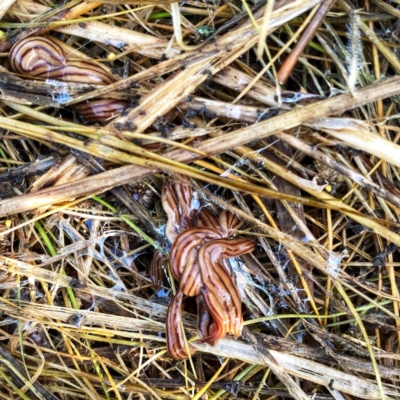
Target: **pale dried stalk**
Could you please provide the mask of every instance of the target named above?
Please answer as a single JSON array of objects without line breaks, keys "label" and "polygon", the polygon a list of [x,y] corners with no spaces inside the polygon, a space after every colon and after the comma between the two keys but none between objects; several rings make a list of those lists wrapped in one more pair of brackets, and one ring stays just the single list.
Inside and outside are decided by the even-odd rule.
[{"label": "pale dried stalk", "polygon": [[[54,18],[54,14],[58,22],[72,20],[76,19],[82,15],[102,5],[102,2],[94,2],[90,3],[86,2],[81,2],[76,5],[68,9],[68,4],[64,5],[59,12],[53,12],[50,17],[46,15],[47,20],[41,21],[48,26],[34,27],[29,27],[25,29],[20,29],[15,37],[9,38],[0,42],[0,51],[9,50],[16,41],[21,40],[31,35],[39,35],[45,33],[52,29],[47,24],[49,22],[49,18]],[[18,2],[9,10],[14,9],[9,14],[15,14],[21,18],[25,22],[29,22],[29,20],[33,18],[32,13],[26,10],[21,3]]]},{"label": "pale dried stalk", "polygon": [[[223,70],[212,77],[212,80],[217,83],[236,91],[240,92],[246,88],[249,83],[253,80],[253,77],[244,72],[227,65]],[[280,106],[281,109],[285,109],[290,108],[284,104],[280,105],[276,98],[276,91],[274,87],[268,85],[261,80],[258,80],[257,85],[253,86],[247,93],[248,96],[260,102],[272,107],[276,107]]]},{"label": "pale dried stalk", "polygon": [[[126,88],[132,83],[140,82],[153,77],[167,73],[176,69],[179,62],[185,63],[192,62],[193,56],[178,56],[171,60],[165,61],[118,82],[79,96],[64,104],[69,105],[96,97],[106,95],[116,90],[121,90]],[[229,66],[227,66],[220,72],[212,77],[212,81],[239,92],[244,89],[251,82],[253,78],[244,72]],[[248,91],[247,95],[255,100],[273,107],[280,107],[281,110],[289,110],[292,106],[285,104],[279,104],[275,98],[275,89],[261,80],[256,85]],[[288,96],[293,95],[289,91]],[[72,95],[75,93],[69,93]]]},{"label": "pale dried stalk", "polygon": [[261,30],[259,35],[259,39],[256,52],[257,58],[259,60],[261,59],[266,45],[266,41],[268,34],[270,20],[275,0],[270,0],[265,6],[265,11],[261,27]]},{"label": "pale dried stalk", "polygon": [[[118,164],[126,163],[141,166],[151,166],[158,169],[161,169],[172,174],[182,174],[183,165],[167,158],[148,151],[127,141],[105,133],[106,131],[100,131],[101,135],[93,134],[87,134],[93,141],[87,142],[58,133],[48,129],[37,126],[33,126],[27,123],[13,120],[8,118],[0,117],[0,126],[8,130],[21,134],[26,137],[42,141],[48,141],[61,144],[90,154]],[[185,173],[187,176],[214,184],[234,190],[243,190],[255,195],[281,199],[282,195],[275,191],[261,186],[243,182],[236,180],[218,176],[214,174],[199,171],[191,167],[185,167]],[[323,206],[319,203],[316,203],[311,200],[285,194],[284,199],[295,201],[312,206]],[[321,187],[310,182],[304,179],[299,178],[303,186],[317,190],[321,190]],[[197,152],[200,156],[204,157],[208,155],[203,152]]]},{"label": "pale dried stalk", "polygon": [[[156,163],[152,160],[137,159],[137,157],[111,149],[100,144],[94,143],[90,143],[85,145],[78,140],[69,137],[68,145],[74,148],[79,148],[83,151],[85,151],[102,156],[115,162],[131,161],[143,165],[156,165],[166,171],[177,174],[182,172],[181,168],[175,169],[164,160],[164,164]],[[317,259],[314,253],[309,250],[303,243],[295,241],[290,235],[286,235],[264,224],[260,224],[258,220],[244,214],[243,216],[241,210],[235,210],[235,213],[245,218],[250,219],[252,223],[258,226],[271,237],[278,242],[286,246],[299,256],[318,268],[324,270],[324,258]],[[46,134],[53,142],[66,144],[64,137],[59,134],[39,127],[35,127],[36,135],[30,125],[23,122],[10,121],[15,125],[7,125],[7,129],[15,130],[29,137],[36,138],[43,138]],[[246,184],[245,188],[249,191],[253,190],[255,194],[280,198],[280,194],[259,186]],[[236,190],[241,190],[241,186],[234,185],[236,181],[219,178],[215,183]],[[126,142],[120,141],[121,147],[127,150],[134,145]],[[5,121],[8,119],[0,117],[0,126],[6,127]],[[103,142],[107,142],[107,135],[103,135],[99,140]],[[293,196],[292,201],[304,201]],[[305,186],[308,183],[303,179],[301,186]],[[113,143],[120,140],[116,138],[112,138]],[[192,177],[190,170],[185,172]],[[201,177],[195,176],[194,177],[201,179]],[[213,180],[209,178],[210,183]],[[289,198],[286,194],[285,198]],[[316,205],[311,203],[309,205]]]},{"label": "pale dried stalk", "polygon": [[378,234],[390,241],[400,246],[400,235],[399,235],[367,216],[365,216],[357,212],[357,210],[326,192],[320,192],[304,186],[299,183],[297,175],[296,175],[265,157],[255,152],[251,148],[245,147],[237,147],[235,150],[240,154],[247,157],[257,163],[263,163],[268,170],[280,176],[291,183],[307,192],[317,199],[326,203],[339,207],[341,212],[356,221],[370,228],[373,232]]},{"label": "pale dried stalk", "polygon": [[[85,286],[80,288],[74,289],[78,296],[97,296],[107,300],[111,300],[118,304],[131,304],[132,308],[155,317],[165,319],[167,307],[124,292],[119,290],[115,290],[95,285],[84,281]],[[70,287],[74,278],[43,268],[43,266],[54,260],[59,260],[58,256],[51,257],[42,264],[37,266],[24,262],[0,256],[0,271],[12,274],[19,274],[33,279],[38,281],[42,281],[62,287]],[[193,320],[186,319],[185,326],[195,327]],[[159,323],[159,329],[164,329],[164,324]],[[69,312],[74,310],[69,310]]]},{"label": "pale dried stalk", "polygon": [[282,115],[277,116],[257,124],[234,131],[224,136],[223,144],[220,138],[215,138],[199,144],[198,148],[210,154],[216,154],[215,149],[223,147],[219,152],[256,140],[267,137],[273,134],[293,128],[297,126],[324,116],[339,114],[356,107],[373,102],[379,99],[386,98],[400,93],[400,77],[395,77],[390,79],[378,82],[363,88],[357,91],[354,97],[350,94],[346,94],[334,97],[299,108]]},{"label": "pale dried stalk", "polygon": [[[121,336],[133,338],[137,337],[164,342],[166,339],[155,337],[158,335],[148,335],[144,334],[136,335],[129,335],[128,332],[134,332],[144,330],[156,332],[163,332],[165,329],[165,324],[160,322],[155,322],[150,319],[137,319],[132,311],[132,317],[126,317],[84,310],[74,310],[73,308],[59,307],[45,304],[23,303],[23,312],[19,313],[18,308],[0,301],[0,310],[9,315],[13,315],[18,314],[21,319],[27,321],[35,321],[44,323],[52,328],[60,328],[60,321],[66,323],[69,328],[79,327],[80,330],[86,333],[90,331],[96,331],[101,330],[106,334],[106,328],[111,329],[123,330],[124,333],[120,332]],[[71,320],[74,316],[79,317],[80,324],[77,327]]]},{"label": "pale dried stalk", "polygon": [[[179,72],[142,98],[139,106],[132,110],[128,115],[116,119],[109,127],[112,131],[117,132],[128,126],[131,130],[133,125],[135,132],[142,132],[146,129],[160,116],[164,115],[192,93],[194,89],[206,80],[209,75],[214,75],[232,61],[251,48],[257,43],[258,37],[256,29],[247,23],[209,44],[194,52],[197,57],[190,63],[184,63],[185,69]],[[269,24],[269,33],[273,30],[316,5],[321,1],[313,0],[308,2],[300,1],[294,1],[288,6],[281,7],[273,12]],[[185,85],[180,84],[185,81]]]},{"label": "pale dried stalk", "polygon": [[[231,149],[255,140],[267,137],[285,130],[290,129],[309,121],[326,116],[332,115],[400,93],[400,77],[395,77],[366,87],[357,91],[357,97],[346,94],[321,101],[270,119],[256,125],[237,130],[229,134],[223,136],[224,140],[217,138],[210,139],[194,146],[199,150],[209,154],[217,154]],[[80,181],[41,191],[35,194],[30,194],[11,199],[0,201],[0,215],[6,215],[31,210],[40,206],[58,203],[69,198],[75,198],[83,195],[100,193],[122,184],[154,174],[157,170],[130,165],[114,169]],[[164,154],[171,159],[182,162],[191,162],[202,157],[189,151],[174,150]]]},{"label": "pale dried stalk", "polygon": [[194,97],[190,102],[187,101],[179,104],[179,108],[186,110],[191,109],[201,112],[199,113],[208,112],[215,116],[249,122],[253,122],[262,117],[263,111],[256,107],[252,106],[238,105],[210,99],[198,97]]},{"label": "pale dried stalk", "polygon": [[196,31],[195,27],[181,15],[180,8],[178,2],[173,2],[170,7],[164,7],[166,10],[171,12],[172,19],[173,23],[174,33],[174,37],[180,49],[187,51],[191,51],[199,49],[203,44],[191,45],[186,45],[183,41],[182,28],[182,24],[187,29],[192,32]]},{"label": "pale dried stalk", "polygon": [[[159,86],[141,99],[139,106],[130,111],[127,116],[118,117],[107,127],[114,132],[119,132],[125,130],[133,130],[136,132],[143,132],[161,116],[165,115],[180,102],[191,94],[205,78],[207,71],[212,65],[207,62],[203,62],[201,67],[196,66],[192,68],[187,68],[177,73],[163,84]],[[185,82],[184,86],[181,82]]]},{"label": "pale dried stalk", "polygon": [[[204,62],[205,58],[206,46],[199,54],[195,52],[180,55],[149,68],[123,80],[80,96],[67,103],[68,105],[102,95],[109,93],[115,90],[121,90],[128,87],[132,83],[137,82],[175,70],[183,65],[188,66],[195,63]],[[121,37],[127,38],[128,48],[130,41],[141,44],[139,49],[133,48],[132,51],[143,52],[143,54],[151,53],[151,57],[157,57],[161,55],[154,51],[154,46],[162,46],[162,42],[166,46],[167,42],[160,39],[155,39],[160,42],[154,43],[154,38],[147,35],[140,34],[136,37],[137,33],[121,28],[117,28],[114,35],[119,39]],[[221,75],[215,77],[215,81],[225,85],[234,89],[239,90],[247,85],[252,79],[246,74],[237,70],[227,67]],[[84,28],[73,25],[65,29],[71,29],[70,34],[75,34],[84,37],[88,37],[95,40],[98,36],[98,30],[105,32],[112,31],[108,38],[112,38],[115,27],[95,22],[88,24]],[[275,98],[275,90],[264,84],[251,89],[248,94],[254,98],[273,106],[279,106]],[[153,95],[154,101],[163,97],[164,92],[169,91],[161,86],[158,92]],[[215,55],[215,49],[212,47],[209,53]],[[227,45],[227,49],[231,39],[227,36]],[[238,56],[236,54],[230,55],[234,58]],[[284,104],[281,108],[288,109]],[[278,21],[279,12],[275,21]],[[121,41],[112,44],[121,44]],[[95,33],[92,35],[92,28]],[[146,109],[141,111],[149,112]],[[219,68],[224,67],[221,64]],[[161,115],[158,111],[157,115]],[[148,40],[145,44],[145,39]]]},{"label": "pale dried stalk", "polygon": [[307,125],[322,131],[341,140],[349,146],[369,153],[378,157],[383,160],[400,168],[400,146],[386,139],[379,135],[372,133],[367,123],[358,120],[347,118],[323,118],[311,122]]},{"label": "pale dried stalk", "polygon": [[[368,128],[367,124],[360,124],[356,121],[342,118],[340,119],[327,119],[315,121],[307,125],[319,128],[337,138],[342,140],[349,145],[375,155],[395,165],[400,162],[400,147],[397,145],[381,137],[373,134]],[[330,157],[299,139],[291,135],[281,133],[276,136],[301,151],[332,168],[351,179],[355,183],[368,189],[380,197],[384,198],[400,208],[400,199],[396,196],[363,175]],[[251,106],[237,105],[220,101],[212,100],[199,97],[195,97],[192,101],[179,104],[179,107],[185,110],[192,109],[202,112],[204,109],[216,116],[226,118],[236,119],[241,121],[252,122],[263,117],[263,113],[259,108]],[[334,127],[334,130],[327,130],[328,126]],[[268,113],[268,109],[264,112]]]},{"label": "pale dried stalk", "polygon": [[[247,25],[222,37],[216,42],[205,46],[199,52],[189,53],[188,57],[178,56],[175,63],[168,60],[159,65],[126,80],[126,82],[130,82],[151,76],[151,70],[155,73],[164,73],[171,69],[181,67],[183,62],[187,69],[177,74],[171,79],[159,86],[142,99],[140,106],[131,111],[129,116],[115,120],[112,129],[114,130],[115,123],[123,126],[130,121],[135,125],[135,130],[140,132],[144,130],[160,116],[165,114],[187,96],[200,84],[206,79],[209,73],[213,74],[225,66],[223,59],[236,58],[254,45],[257,40],[256,32]],[[75,25],[61,29],[62,32],[84,37],[95,41],[100,37],[107,37],[107,41],[115,46],[122,45],[121,38],[129,45],[128,40],[133,39],[131,44],[140,45],[134,50],[145,55],[150,55],[143,53],[148,49],[152,57],[157,57],[156,47],[166,48],[166,41],[158,39],[144,35],[121,28],[112,27],[98,22],[91,22],[82,27]],[[270,21],[270,29],[272,30],[317,4],[319,0],[314,0],[310,2],[297,1],[274,12]],[[124,82],[118,82],[108,87],[113,90],[123,88]],[[94,93],[83,96],[79,96],[79,101],[93,97]],[[104,88],[101,92],[97,90],[96,95],[103,94],[110,90]],[[187,82],[186,86],[175,84],[183,81]],[[29,3],[22,2],[29,9]],[[112,41],[114,33],[117,41]],[[276,104],[276,100],[272,100],[272,104]]]},{"label": "pale dried stalk", "polygon": [[[72,148],[80,150],[116,163],[120,163],[135,164],[141,166],[151,166],[158,169],[161,169],[172,174],[181,174],[184,166],[166,158],[147,151],[133,144],[106,134],[95,137],[99,143],[93,142],[86,143],[77,139],[68,137],[44,128],[38,127],[34,127],[29,124],[0,117],[0,125],[4,128],[37,140],[49,140],[56,143],[66,144]],[[223,177],[219,177],[213,174],[199,171],[191,167],[185,168],[185,174],[190,177],[201,180],[233,190],[245,191],[254,195],[289,200],[316,207],[323,206],[323,204],[307,199],[285,194],[283,197],[279,192],[257,185],[241,182]],[[304,188],[311,192],[311,193],[321,188],[302,178],[296,177],[296,184]],[[327,206],[332,209],[342,209],[334,205]],[[116,147],[124,151],[117,150],[111,147]],[[200,153],[200,156],[205,156],[205,153]],[[133,153],[134,155],[129,154],[126,151]]]},{"label": "pale dried stalk", "polygon": [[253,344],[253,349],[255,349],[260,359],[264,365],[269,368],[274,375],[285,385],[287,389],[289,394],[294,398],[300,400],[309,400],[309,397],[301,389],[296,383],[292,376],[287,373],[283,367],[279,362],[269,350],[269,349],[263,346],[259,346],[258,342],[254,335],[250,331],[246,331],[247,335],[248,335],[247,340]]},{"label": "pale dried stalk", "polygon": [[72,177],[77,175],[82,179],[87,176],[88,176],[90,171],[85,167],[81,165],[80,166],[74,156],[70,154],[63,161],[60,165],[54,166],[48,171],[35,180],[30,189],[33,194],[45,186],[51,185],[56,186],[60,185],[64,183],[68,183],[68,180]]},{"label": "pale dried stalk", "polygon": [[[205,136],[217,130],[214,128],[209,128],[203,127],[199,128],[186,128],[179,126],[173,129],[172,129],[168,136],[171,141],[176,141],[188,138],[192,138]],[[145,135],[150,139],[142,139],[142,144],[153,143],[158,142],[158,138],[162,138],[162,134],[158,132],[147,134]]]},{"label": "pale dried stalk", "polygon": [[[358,378],[353,375],[343,373],[337,370],[318,363],[277,351],[270,350],[271,353],[281,367],[288,373],[298,377],[324,386],[333,388],[341,392],[349,394],[364,399],[372,400],[381,398],[378,386],[366,380]],[[216,343],[214,347],[207,344],[201,344],[193,343],[192,345],[198,350],[212,353],[222,357],[231,357],[245,362],[251,364],[259,364],[264,365],[265,363],[260,354],[251,346],[238,341],[227,339],[221,339]],[[385,389],[386,399],[394,399],[388,395],[399,395],[396,391]]]},{"label": "pale dried stalk", "polygon": [[[136,52],[145,56],[153,58],[160,58],[163,54],[168,45],[168,41],[128,29],[107,24],[101,22],[94,21],[88,22],[81,26],[78,23],[55,29],[59,32],[80,37],[99,42],[119,48],[125,46],[131,51]],[[51,9],[46,6],[25,0],[19,0],[18,5],[24,8],[28,14],[42,14]],[[172,56],[178,54],[178,50],[173,48],[168,56]]]},{"label": "pale dried stalk", "polygon": [[[377,386],[348,374],[343,373],[315,362],[280,352],[270,350],[272,356],[286,373],[294,375],[325,386],[329,385],[339,391],[363,398],[370,399],[378,398]],[[110,332],[109,328],[118,329],[118,335],[127,338],[141,338],[161,342],[165,340],[155,335],[146,335],[133,333],[141,329],[150,330],[154,332],[163,332],[165,328],[165,323],[147,320],[143,320],[87,311],[79,309],[79,314],[82,318],[80,329],[84,333],[92,333],[109,336]],[[41,322],[46,319],[46,323],[56,329],[62,327],[67,330],[74,328],[66,321],[71,317],[77,314],[74,310],[65,308],[40,304],[24,304],[23,310],[0,302],[0,309],[10,315],[18,313],[19,317],[29,321]],[[20,274],[38,280],[65,287],[69,286],[73,278],[26,263],[0,256],[0,270],[13,274]],[[214,347],[204,344],[192,343],[199,350],[224,357],[232,357],[253,364],[265,364],[264,357],[251,346],[238,341],[222,339]],[[77,289],[77,293],[82,292],[118,302],[115,297],[129,301],[135,308],[151,315],[155,315],[164,320],[166,307],[119,291],[88,284],[87,288]],[[193,320],[184,323],[193,328]],[[61,325],[57,320],[66,322]]]},{"label": "pale dried stalk", "polygon": [[276,136],[302,152],[326,165],[331,168],[339,172],[353,181],[354,183],[364,187],[381,197],[389,201],[393,204],[400,208],[400,199],[395,195],[362,174],[356,171],[356,170],[345,165],[316,149],[292,135],[281,133],[276,135]]},{"label": "pale dried stalk", "polygon": [[[372,2],[379,6],[390,14],[398,18],[400,18],[400,11],[396,8],[392,6],[385,1],[379,0],[372,0]],[[398,3],[398,1],[394,0],[393,1],[393,3]]]},{"label": "pale dried stalk", "polygon": [[0,4],[0,19],[5,15],[10,7],[14,4],[16,0],[2,0]]},{"label": "pale dried stalk", "polygon": [[[115,26],[110,25],[95,21],[86,23],[84,27],[77,25],[71,25],[55,30],[58,32],[85,38],[89,40],[99,42],[99,38],[102,38],[101,42],[106,45],[110,45],[119,48],[124,47],[124,50],[135,52],[147,57],[155,58],[159,59],[163,56],[168,43],[166,40],[162,39],[138,32]],[[178,52],[173,48],[166,56],[170,57],[178,54]]]}]

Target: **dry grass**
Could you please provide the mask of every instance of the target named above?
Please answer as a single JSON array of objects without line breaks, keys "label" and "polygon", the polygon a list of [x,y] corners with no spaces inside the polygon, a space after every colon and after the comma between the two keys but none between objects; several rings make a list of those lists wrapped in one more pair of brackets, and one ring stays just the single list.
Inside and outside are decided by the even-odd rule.
[{"label": "dry grass", "polygon": [[[400,399],[400,317],[399,313],[400,261],[400,130],[398,126],[400,83],[398,1],[364,0],[271,0],[267,2],[215,1],[164,2],[127,0],[53,2],[49,0],[2,0],[0,6],[0,195],[0,399],[316,399]],[[199,351],[189,361],[172,360],[165,348],[165,314],[175,286],[165,266],[162,289],[154,289],[148,272],[155,248],[167,255],[170,247],[162,231],[167,219],[160,200],[164,179],[181,175],[189,177],[200,202],[218,214],[225,208],[246,221],[238,235],[258,242],[255,253],[230,261],[243,299],[245,326],[241,339],[223,338],[213,346],[199,343],[193,309],[189,303],[183,322],[190,344]],[[24,77],[11,72],[8,55],[13,43],[31,35],[46,36],[60,44],[70,60],[93,60],[103,65],[116,81],[108,85],[51,81]],[[74,105],[96,99],[127,100],[128,109],[106,123],[88,124],[74,111]],[[305,46],[293,70],[279,70],[298,41]],[[321,11],[322,24],[317,24],[318,8],[332,4],[329,14]],[[307,38],[312,26],[317,25],[315,34]],[[285,86],[275,83],[288,76]]]}]

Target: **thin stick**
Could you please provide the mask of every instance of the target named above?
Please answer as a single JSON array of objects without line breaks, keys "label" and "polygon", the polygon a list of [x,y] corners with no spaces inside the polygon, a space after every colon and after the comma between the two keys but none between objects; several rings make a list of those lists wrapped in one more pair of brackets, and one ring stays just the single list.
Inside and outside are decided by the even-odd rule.
[{"label": "thin stick", "polygon": [[301,54],[311,39],[322,22],[324,18],[333,4],[335,0],[325,0],[320,6],[319,8],[301,37],[294,48],[284,62],[281,67],[277,75],[279,84],[285,84],[288,78],[299,58]]}]

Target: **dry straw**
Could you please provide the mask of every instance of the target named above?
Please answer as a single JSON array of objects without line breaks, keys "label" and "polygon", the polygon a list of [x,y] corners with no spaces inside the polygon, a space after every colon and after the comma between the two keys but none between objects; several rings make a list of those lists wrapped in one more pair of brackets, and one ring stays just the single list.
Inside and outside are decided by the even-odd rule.
[{"label": "dry straw", "polygon": [[[0,5],[0,195],[0,312],[0,386],[6,398],[175,399],[288,398],[305,399],[400,399],[398,366],[400,342],[399,287],[400,130],[397,125],[400,88],[396,2],[345,0],[277,0],[265,2],[82,1],[58,2],[30,0],[3,0]],[[176,287],[165,262],[160,265],[161,288],[154,289],[149,271],[155,248],[168,258],[170,247],[163,230],[167,218],[162,207],[162,186],[167,177],[191,183],[195,194],[192,206],[204,207],[217,217],[224,208],[246,222],[236,235],[256,242],[256,251],[227,263],[243,299],[244,330],[240,339],[222,338],[213,346],[199,341],[194,304],[187,300],[182,320],[188,345],[198,350],[189,361],[175,360],[166,352],[165,325],[168,304]],[[102,64],[111,84],[103,85],[84,82],[63,82],[16,74],[7,58],[14,43],[34,36],[45,36],[63,49],[69,62]],[[93,99],[126,104],[126,110],[97,124],[86,123],[75,111],[76,104],[90,105]]]}]

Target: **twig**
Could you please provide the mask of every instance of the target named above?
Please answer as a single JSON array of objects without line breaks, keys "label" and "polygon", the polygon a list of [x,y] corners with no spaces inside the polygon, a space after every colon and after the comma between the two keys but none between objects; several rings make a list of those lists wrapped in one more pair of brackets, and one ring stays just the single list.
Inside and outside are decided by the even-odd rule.
[{"label": "twig", "polygon": [[279,84],[285,84],[288,78],[299,58],[301,54],[311,39],[322,22],[324,18],[335,1],[336,0],[325,0],[320,6],[311,21],[307,27],[304,31],[301,37],[294,48],[286,59],[278,72],[277,77]]}]

